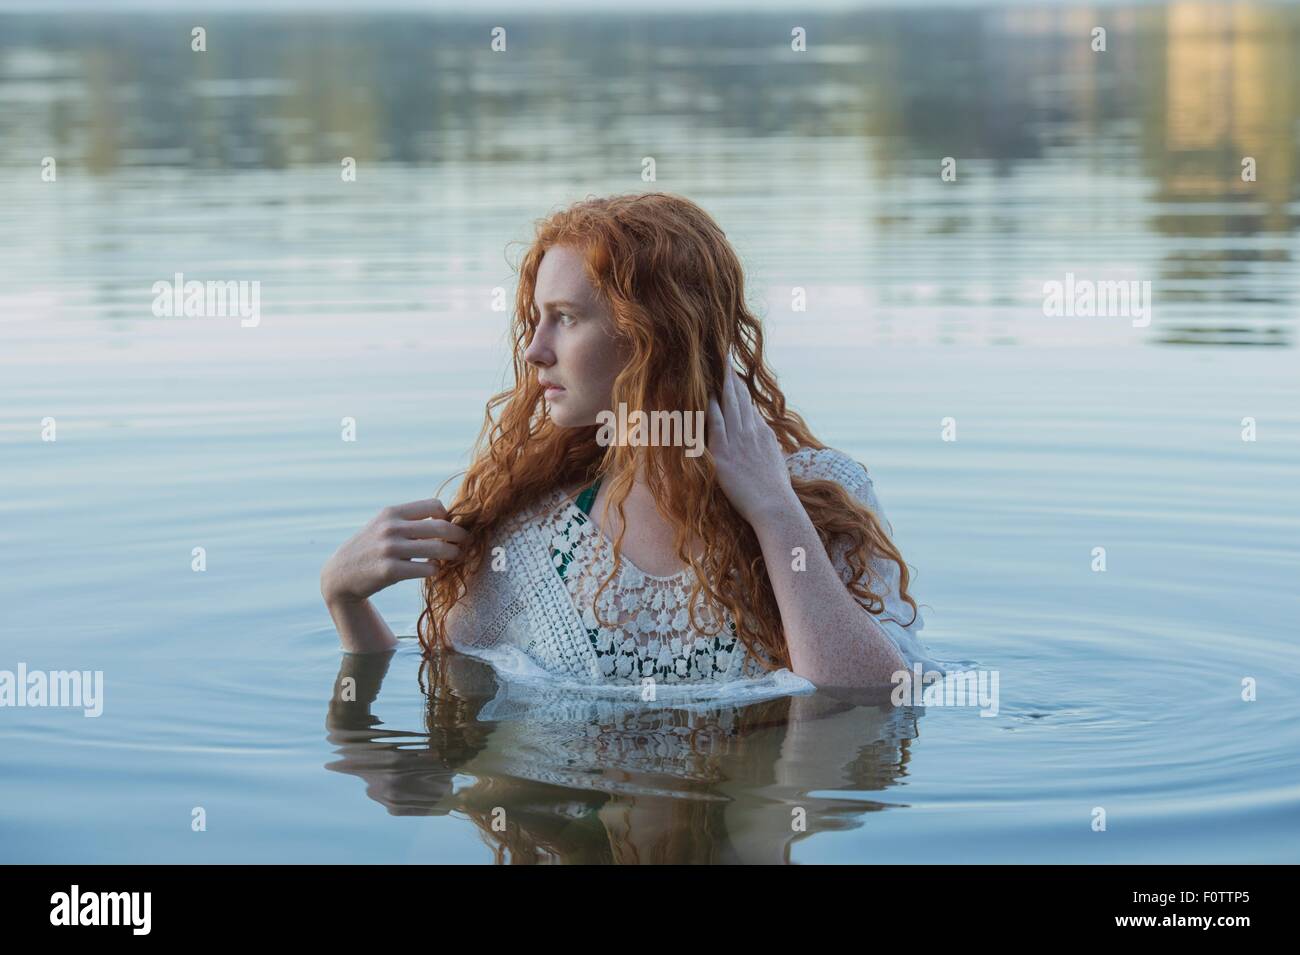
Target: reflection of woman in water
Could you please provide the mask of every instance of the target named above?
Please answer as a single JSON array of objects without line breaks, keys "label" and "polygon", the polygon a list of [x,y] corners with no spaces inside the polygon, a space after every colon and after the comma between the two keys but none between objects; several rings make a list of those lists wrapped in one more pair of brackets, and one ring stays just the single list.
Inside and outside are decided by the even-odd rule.
[{"label": "reflection of woman in water", "polygon": [[[437,652],[425,656],[421,668],[427,745],[420,746],[421,734],[384,729],[372,710],[392,654],[345,654],[329,710],[329,738],[341,757],[327,768],[365,778],[368,794],[396,815],[465,815],[474,823],[497,863],[674,863],[789,862],[793,844],[814,834],[859,827],[866,814],[887,804],[863,800],[861,793],[889,788],[906,769],[910,739],[917,735],[910,708],[850,704],[822,694],[776,698],[742,708],[720,707],[690,715],[674,709],[614,722],[594,727],[523,720],[493,724],[476,719],[479,709],[494,693],[494,678],[488,666],[461,654]],[[643,748],[653,759],[610,758],[606,743],[616,740]],[[855,701],[870,704],[874,695],[858,693]],[[835,790],[853,790],[853,798],[833,796]]]},{"label": "reflection of woman in water", "polygon": [[[821,444],[787,403],[764,359],[762,324],[747,308],[741,265],[722,231],[705,211],[679,196],[653,194],[586,200],[545,218],[522,260],[513,325],[515,385],[491,399],[476,454],[449,510],[435,499],[387,508],[335,554],[322,573],[322,590],[345,647],[357,653],[392,648],[396,640],[367,598],[400,579],[425,577],[419,638],[426,652],[449,644],[474,652],[507,652],[548,673],[584,683],[733,683],[784,667],[818,685],[874,686],[916,663],[937,670],[915,635],[925,623],[908,589],[909,576],[864,468],[849,456]],[[707,422],[706,444],[693,424]]]}]

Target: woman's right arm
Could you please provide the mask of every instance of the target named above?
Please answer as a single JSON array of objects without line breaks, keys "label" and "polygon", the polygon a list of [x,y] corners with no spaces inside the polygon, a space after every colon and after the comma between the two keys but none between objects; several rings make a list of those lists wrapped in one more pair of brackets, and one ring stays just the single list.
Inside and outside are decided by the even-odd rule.
[{"label": "woman's right arm", "polygon": [[459,543],[467,537],[467,531],[446,519],[447,512],[439,500],[431,499],[387,507],[337,550],[321,571],[320,591],[338,631],[343,649],[352,653],[369,653],[392,650],[398,641],[368,598],[399,580],[434,576],[438,570],[438,562],[460,557]]},{"label": "woman's right arm", "polygon": [[397,639],[382,616],[368,599],[357,601],[344,598],[326,598],[326,604],[340,637],[341,646],[346,652],[359,654],[374,653],[390,650],[397,646]]}]

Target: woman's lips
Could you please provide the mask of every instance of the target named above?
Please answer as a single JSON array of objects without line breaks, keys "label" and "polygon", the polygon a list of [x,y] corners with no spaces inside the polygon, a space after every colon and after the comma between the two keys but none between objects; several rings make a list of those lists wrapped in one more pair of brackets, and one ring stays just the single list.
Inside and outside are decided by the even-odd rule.
[{"label": "woman's lips", "polygon": [[547,386],[544,393],[546,397],[552,397],[564,391],[565,389],[559,386],[550,385],[552,386]]}]

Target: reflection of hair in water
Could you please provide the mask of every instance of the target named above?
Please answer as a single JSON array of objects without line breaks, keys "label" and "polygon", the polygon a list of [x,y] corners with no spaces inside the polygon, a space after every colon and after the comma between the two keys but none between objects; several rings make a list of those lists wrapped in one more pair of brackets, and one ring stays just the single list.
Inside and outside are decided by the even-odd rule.
[{"label": "reflection of hair in water", "polygon": [[[619,796],[596,790],[585,790],[499,775],[476,777],[476,783],[457,792],[458,807],[476,825],[498,864],[585,863],[702,864],[725,862],[728,842],[723,817],[730,800],[719,796],[709,781],[680,780],[676,796]],[[477,722],[477,713],[493,694],[486,686],[465,687],[464,656],[455,653],[438,652],[424,655],[419,682],[427,697],[425,720],[431,749],[443,749],[443,762],[454,771],[485,749],[491,725]],[[735,726],[723,745],[706,758],[714,766],[710,778],[722,777],[717,763],[743,746],[746,738],[759,730],[783,727],[789,718],[791,697],[781,697],[734,708]],[[729,759],[726,767],[730,781],[745,788],[770,783],[772,760]],[[662,811],[662,819],[655,818],[657,832],[630,831],[633,818],[647,818]],[[752,779],[740,778],[736,771],[747,771]],[[487,669],[481,663],[472,663],[481,673]]]},{"label": "reflection of hair in water", "polygon": [[463,660],[455,660],[449,655],[424,656],[417,677],[421,691],[426,694],[425,726],[428,737],[428,751],[448,771],[455,772],[485,749],[492,730],[490,725],[477,721],[478,711],[492,695],[490,689],[484,695],[469,671],[464,671]]}]

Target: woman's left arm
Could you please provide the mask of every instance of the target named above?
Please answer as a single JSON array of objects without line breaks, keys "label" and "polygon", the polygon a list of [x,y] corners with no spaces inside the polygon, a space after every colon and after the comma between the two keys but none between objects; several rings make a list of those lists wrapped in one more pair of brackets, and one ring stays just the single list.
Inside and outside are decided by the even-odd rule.
[{"label": "woman's left arm", "polygon": [[[744,383],[728,364],[722,404],[711,398],[709,412],[709,446],[720,484],[733,506],[756,532],[779,609],[794,672],[818,685],[871,686],[891,683],[894,674],[909,668],[887,633],[856,600],[841,579],[791,483],[785,456],[773,431],[754,406]],[[803,561],[795,561],[795,547],[802,548]]]},{"label": "woman's left arm", "polygon": [[[750,521],[762,548],[764,560],[780,611],[793,671],[818,685],[871,686],[891,683],[895,673],[909,668],[884,629],[854,598],[836,571],[804,507],[791,488],[788,498],[774,500]],[[796,570],[795,547],[803,548],[802,569]]]}]

